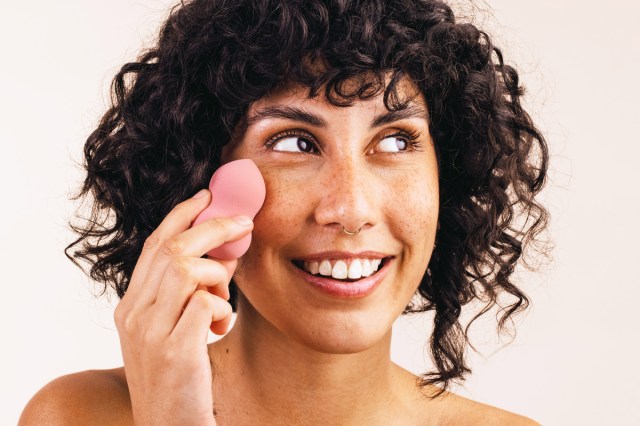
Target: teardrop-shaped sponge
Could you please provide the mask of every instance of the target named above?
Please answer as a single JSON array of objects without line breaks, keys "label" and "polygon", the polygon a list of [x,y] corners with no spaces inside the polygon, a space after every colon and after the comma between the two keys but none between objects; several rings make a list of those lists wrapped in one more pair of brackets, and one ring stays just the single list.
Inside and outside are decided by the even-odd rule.
[{"label": "teardrop-shaped sponge", "polygon": [[[264,180],[258,168],[251,159],[242,159],[227,163],[217,169],[210,180],[209,187],[212,194],[211,204],[201,212],[191,225],[193,227],[206,220],[217,217],[228,217],[244,215],[254,218],[264,203],[266,192]],[[251,242],[251,233],[238,240],[228,242],[208,252],[208,257],[223,260],[237,259],[247,251]]]}]

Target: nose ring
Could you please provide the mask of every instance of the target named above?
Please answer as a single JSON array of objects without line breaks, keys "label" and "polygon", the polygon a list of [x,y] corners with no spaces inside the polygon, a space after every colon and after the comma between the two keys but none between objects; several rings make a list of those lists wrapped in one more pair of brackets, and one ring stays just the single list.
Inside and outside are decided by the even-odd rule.
[{"label": "nose ring", "polygon": [[356,235],[360,232],[362,227],[360,227],[355,231],[348,231],[343,224],[342,228],[344,233],[346,233],[348,235]]}]

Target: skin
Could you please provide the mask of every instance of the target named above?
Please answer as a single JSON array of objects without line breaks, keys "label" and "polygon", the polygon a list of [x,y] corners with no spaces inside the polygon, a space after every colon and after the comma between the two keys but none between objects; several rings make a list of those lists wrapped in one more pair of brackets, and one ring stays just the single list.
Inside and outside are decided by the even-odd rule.
[{"label": "skin", "polygon": [[[372,127],[375,118],[388,112],[380,95],[341,109],[320,98],[308,99],[303,88],[289,87],[253,103],[248,113],[250,127],[223,150],[223,162],[250,157],[261,169],[267,188],[266,203],[247,229],[229,220],[188,230],[188,224],[207,206],[210,194],[200,200],[189,200],[169,215],[145,246],[128,291],[115,312],[126,368],[83,372],[59,378],[40,390],[25,409],[20,424],[59,423],[132,424],[166,424],[169,417],[181,424],[212,424],[206,416],[215,408],[217,425],[282,424],[285,417],[287,424],[395,425],[537,424],[529,419],[448,393],[433,401],[416,384],[416,376],[390,361],[391,327],[414,293],[431,257],[438,218],[438,174],[434,146],[428,130],[428,111],[423,97],[405,80],[401,93],[412,100],[413,115]],[[338,298],[317,290],[298,275],[291,260],[328,250],[357,252],[372,250],[392,257],[388,273],[373,293],[361,298]],[[228,277],[225,271],[236,267],[235,261],[223,264],[205,258],[199,263],[181,263],[183,273],[171,273],[178,257],[196,259],[215,245],[253,231],[251,249],[239,260],[234,279],[241,291],[235,325],[220,341],[206,345],[206,329],[213,319],[213,330],[223,335],[230,317],[226,302]],[[296,107],[322,119],[324,127],[283,117],[260,117],[260,112],[276,106]],[[175,316],[163,338],[156,325],[182,305],[188,308]],[[399,131],[418,135],[413,146],[401,138]],[[341,227],[363,230],[351,237]],[[174,389],[182,389],[187,396],[178,401]],[[295,129],[300,135],[281,135]],[[301,153],[298,137],[306,142]]]},{"label": "skin", "polygon": [[[438,211],[438,179],[435,153],[428,129],[426,104],[419,97],[414,101],[415,116],[372,128],[375,117],[388,112],[379,96],[347,108],[336,107],[319,98],[307,99],[305,91],[292,89],[264,98],[252,106],[248,114],[250,120],[261,110],[275,106],[295,107],[319,116],[328,126],[315,126],[285,118],[266,118],[249,127],[242,138],[224,152],[224,160],[249,158],[255,161],[264,176],[268,195],[263,207],[255,219],[252,246],[242,260],[234,278],[244,296],[239,301],[237,321],[232,331],[218,344],[213,346],[212,353],[223,373],[215,394],[217,401],[226,399],[224,382],[234,383],[247,377],[261,378],[250,386],[235,389],[258,407],[288,407],[286,416],[302,422],[304,418],[355,424],[380,419],[390,404],[405,407],[405,375],[389,361],[391,327],[414,293],[425,270],[433,247]],[[373,294],[359,299],[341,299],[324,294],[298,277],[291,260],[328,250],[358,252],[373,250],[393,257],[391,270]],[[265,147],[265,142],[289,129],[298,129],[311,144],[310,153],[303,153],[295,146],[298,136],[283,136],[276,146]],[[416,146],[409,146],[397,137],[398,132],[420,133]],[[357,236],[345,235],[342,225],[349,230],[363,228]],[[222,407],[219,418],[239,418],[236,412],[225,415]],[[286,392],[271,393],[274,382]],[[286,403],[294,398],[302,403],[292,406]],[[305,402],[295,395],[307,394],[310,398]]]}]

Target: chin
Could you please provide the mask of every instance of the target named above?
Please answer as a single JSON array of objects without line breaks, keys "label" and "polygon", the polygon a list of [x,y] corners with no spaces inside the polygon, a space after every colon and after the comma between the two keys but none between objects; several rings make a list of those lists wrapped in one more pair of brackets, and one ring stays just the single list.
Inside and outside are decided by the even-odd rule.
[{"label": "chin", "polygon": [[389,347],[391,338],[391,331],[394,321],[401,313],[405,305],[399,303],[403,295],[389,290],[390,283],[395,282],[396,276],[390,273],[385,283],[372,294],[366,297],[352,300],[332,300],[324,296],[309,300],[304,300],[305,293],[267,291],[264,286],[254,287],[242,284],[259,281],[257,276],[241,276],[236,280],[240,289],[242,309],[255,321],[268,325],[266,329],[271,328],[297,344],[319,353],[330,354],[349,354],[362,352],[377,346]]},{"label": "chin", "polygon": [[387,340],[391,338],[391,323],[388,329],[382,326],[386,323],[379,317],[354,321],[354,315],[350,314],[341,321],[333,321],[326,319],[319,321],[298,323],[295,329],[289,331],[289,335],[302,344],[317,352],[329,354],[349,354],[362,352],[382,343],[388,344]]},{"label": "chin", "polygon": [[316,352],[327,354],[350,354],[361,353],[374,346],[376,342],[373,342],[361,340],[357,341],[349,340],[342,340],[334,339],[336,340],[317,341],[317,340],[309,342],[308,346]]}]

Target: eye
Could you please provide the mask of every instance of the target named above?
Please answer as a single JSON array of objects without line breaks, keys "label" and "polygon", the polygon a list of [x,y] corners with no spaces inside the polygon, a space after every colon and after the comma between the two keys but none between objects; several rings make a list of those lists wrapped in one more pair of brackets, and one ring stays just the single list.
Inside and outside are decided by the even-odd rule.
[{"label": "eye", "polygon": [[267,147],[275,151],[299,153],[304,153],[315,154],[317,151],[311,137],[298,131],[289,131],[273,136],[267,143]]},{"label": "eye", "polygon": [[381,152],[398,152],[403,151],[407,149],[409,144],[406,139],[398,135],[394,135],[383,138],[378,145],[377,150]]},{"label": "eye", "polygon": [[391,153],[407,153],[411,151],[419,151],[421,144],[419,141],[420,133],[416,132],[409,132],[401,131],[384,137],[377,143],[379,144],[368,152],[372,155],[374,152]]}]

